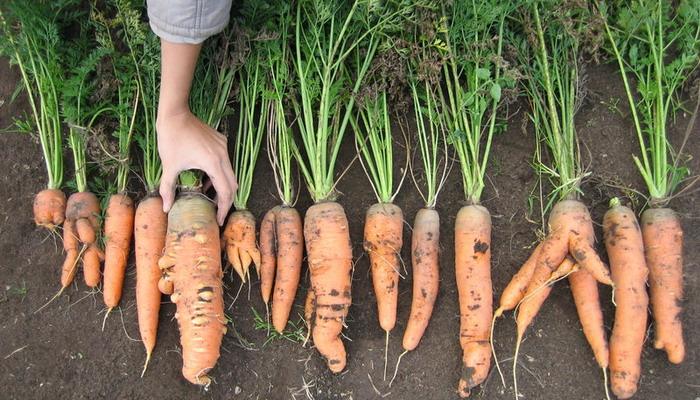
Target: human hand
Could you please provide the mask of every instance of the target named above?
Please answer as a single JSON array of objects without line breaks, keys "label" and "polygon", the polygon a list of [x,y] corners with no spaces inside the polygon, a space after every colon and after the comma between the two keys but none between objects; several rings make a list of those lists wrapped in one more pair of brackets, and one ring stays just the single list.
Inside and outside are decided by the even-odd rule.
[{"label": "human hand", "polygon": [[208,176],[216,192],[215,201],[217,205],[217,221],[219,225],[223,225],[238,187],[237,181],[233,172],[227,148],[227,138],[203,122],[188,110],[183,110],[177,113],[164,115],[159,114],[156,126],[158,137],[158,148],[163,167],[160,189],[160,194],[163,200],[164,212],[168,212],[174,202],[175,190],[178,174],[184,170],[197,169],[204,171]]}]

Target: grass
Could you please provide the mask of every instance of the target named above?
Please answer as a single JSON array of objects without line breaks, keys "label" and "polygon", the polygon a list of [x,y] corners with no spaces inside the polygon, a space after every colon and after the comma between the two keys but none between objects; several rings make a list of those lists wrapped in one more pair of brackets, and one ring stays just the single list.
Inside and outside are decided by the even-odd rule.
[{"label": "grass", "polygon": [[277,332],[272,325],[268,318],[264,318],[255,308],[251,307],[251,309],[253,316],[254,328],[257,330],[266,330],[268,338],[263,342],[261,348],[272,342],[277,340],[282,339],[295,343],[302,343],[305,339],[305,326],[303,318],[300,314],[297,322],[290,320],[288,324],[292,328],[289,330],[285,330],[281,333]]}]

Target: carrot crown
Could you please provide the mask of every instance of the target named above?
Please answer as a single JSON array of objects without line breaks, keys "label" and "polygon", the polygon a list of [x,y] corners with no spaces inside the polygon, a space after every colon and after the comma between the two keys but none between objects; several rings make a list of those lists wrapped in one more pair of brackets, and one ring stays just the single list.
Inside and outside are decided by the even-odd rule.
[{"label": "carrot crown", "polygon": [[[605,26],[611,52],[614,56],[620,69],[640,146],[640,155],[633,158],[649,190],[652,205],[665,205],[677,187],[689,173],[688,169],[681,165],[683,147],[674,152],[667,140],[667,127],[669,118],[682,107],[678,99],[678,92],[700,64],[700,60],[697,56],[700,46],[700,11],[696,2],[682,1],[677,4],[660,0],[642,0],[633,2],[630,7],[622,9],[609,8],[605,3],[596,3],[604,19],[609,13],[614,21],[612,26],[605,20]],[[635,99],[628,77],[632,75],[637,81],[636,90],[639,101]],[[689,129],[683,141],[685,143],[689,133]]]}]

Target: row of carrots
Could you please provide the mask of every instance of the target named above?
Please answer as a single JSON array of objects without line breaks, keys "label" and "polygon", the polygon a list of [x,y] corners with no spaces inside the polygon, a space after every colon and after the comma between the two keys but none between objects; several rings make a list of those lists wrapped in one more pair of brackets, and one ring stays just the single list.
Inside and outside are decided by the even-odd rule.
[{"label": "row of carrots", "polygon": [[[167,216],[153,184],[137,208],[122,189],[110,198],[104,215],[104,254],[97,242],[99,201],[85,189],[66,198],[61,190],[51,185],[34,198],[35,223],[53,229],[62,224],[66,256],[61,279],[62,291],[72,282],[81,259],[87,286],[96,287],[102,282],[105,303],[110,310],[119,304],[133,234],[137,276],[136,297],[140,332],[147,353],[145,371],[155,346],[161,294],[167,294],[175,305],[183,352],[183,376],[192,383],[208,386],[212,381],[208,374],[218,361],[224,331],[222,249],[243,282],[249,279],[251,263],[259,273],[263,302],[271,305],[272,324],[279,333],[285,329],[300,280],[305,247],[311,282],[303,311],[313,342],[333,372],[341,372],[348,364],[341,334],[351,302],[352,254],[348,220],[337,198],[335,162],[346,128],[352,125],[359,157],[378,200],[367,212],[363,246],[369,255],[380,326],[388,333],[396,327],[404,215],[393,201],[403,182],[394,183],[392,149],[399,137],[391,131],[385,88],[367,96],[367,89],[391,87],[391,72],[401,70],[385,60],[395,55],[406,67],[404,92],[410,92],[413,124],[424,168],[414,168],[407,156],[404,173],[410,173],[426,203],[414,219],[411,246],[413,293],[410,315],[403,338],[404,353],[416,349],[428,325],[438,293],[440,218],[435,208],[439,192],[447,178],[450,145],[458,155],[468,205],[460,210],[455,221],[455,271],[460,303],[460,339],[464,366],[457,392],[464,398],[487,378],[491,366],[493,325],[504,312],[517,309],[518,344],[557,280],[569,280],[584,331],[600,367],[611,372],[611,390],[620,398],[631,398],[638,387],[648,305],[651,301],[656,331],[654,347],[666,350],[670,362],[681,363],[685,353],[680,315],[682,299],[682,231],[676,214],[666,206],[673,188],[659,194],[650,189],[651,205],[638,224],[634,213],[614,199],[603,223],[610,270],[595,252],[592,220],[580,197],[583,172],[574,121],[580,78],[576,67],[580,37],[569,33],[574,28],[584,32],[588,23],[581,15],[606,16],[606,7],[545,1],[523,4],[493,0],[466,5],[457,1],[439,6],[418,3],[368,11],[360,0],[349,3],[330,15],[306,1],[267,10],[276,14],[266,20],[243,6],[243,15],[257,21],[276,21],[278,42],[263,27],[254,35],[248,59],[239,67],[224,65],[212,87],[232,89],[223,77],[238,76],[241,83],[261,71],[273,71],[261,86],[241,84],[241,110],[234,168],[240,181],[251,180],[264,129],[281,203],[265,214],[256,238],[256,221],[246,206],[249,190],[243,190],[222,234],[216,222],[214,206],[202,191],[201,176],[181,175],[181,191]],[[494,313],[491,277],[491,215],[480,202],[491,139],[501,118],[506,90],[514,88],[518,79],[525,81],[538,148],[535,163],[541,177],[548,176],[556,187],[548,196],[547,235],[505,288]],[[609,347],[605,335],[597,283],[613,286],[617,310]],[[303,221],[295,208],[290,173],[293,158],[315,203],[307,210]],[[517,48],[518,74],[502,61],[505,39]],[[199,113],[217,115],[205,122],[216,129],[226,110],[222,108]],[[470,31],[459,25],[484,15],[491,17]],[[604,24],[611,47],[615,47],[617,31]],[[461,65],[460,52],[474,56],[474,65]],[[518,28],[509,27],[508,15],[518,12]],[[226,105],[230,97],[227,91],[212,103]],[[342,97],[338,81],[347,85],[348,96]],[[627,77],[619,51],[617,55],[623,78]],[[637,122],[643,154],[647,151]],[[625,79],[631,107],[635,104]],[[387,39],[391,49],[379,51]],[[297,125],[299,141],[290,126]],[[652,292],[647,297],[647,277]]]}]

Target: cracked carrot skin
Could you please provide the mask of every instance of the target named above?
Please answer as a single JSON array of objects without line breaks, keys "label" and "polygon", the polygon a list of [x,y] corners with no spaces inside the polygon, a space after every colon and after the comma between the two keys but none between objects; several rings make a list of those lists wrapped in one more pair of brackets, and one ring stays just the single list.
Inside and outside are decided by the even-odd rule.
[{"label": "cracked carrot skin", "polygon": [[415,218],[413,229],[412,245],[413,292],[410,316],[403,339],[403,348],[408,351],[413,350],[418,346],[430,320],[439,289],[439,249],[440,221],[437,210],[425,208],[419,210]]},{"label": "cracked carrot skin", "polygon": [[631,398],[637,391],[641,374],[641,358],[646,331],[649,298],[646,290],[649,271],[645,259],[642,233],[634,212],[626,206],[617,205],[610,208],[604,216],[603,225],[604,238],[610,264],[611,276],[615,286],[616,312],[609,345],[609,366],[611,374],[611,389],[616,396],[621,399]]},{"label": "cracked carrot skin", "polygon": [[171,301],[177,305],[176,317],[180,331],[183,361],[182,373],[187,380],[195,384],[207,386],[211,383],[211,378],[206,375],[215,365],[219,357],[222,338],[226,330],[223,303],[221,256],[221,248],[214,207],[211,201],[201,194],[192,192],[181,193],[168,214],[168,226],[164,254],[158,262],[164,273],[158,287],[165,280],[165,286],[171,290]]},{"label": "cracked carrot skin", "polygon": [[304,232],[310,272],[314,320],[312,328],[313,341],[317,349],[327,359],[329,370],[337,373],[342,371],[346,364],[346,352],[340,336],[351,301],[352,248],[350,240],[348,223],[342,206],[334,202],[323,202],[314,205],[307,210],[304,223]]},{"label": "cracked carrot skin", "polygon": [[238,210],[231,214],[228,220],[222,236],[222,242],[225,247],[228,260],[241,278],[244,283],[249,277],[249,269],[251,262],[255,265],[256,270],[260,267],[261,257],[256,242],[256,222],[254,216],[248,210]]},{"label": "cracked carrot skin", "polygon": [[167,215],[163,212],[162,199],[157,196],[149,196],[141,201],[136,210],[134,225],[134,241],[136,268],[136,299],[139,328],[141,338],[149,359],[156,343],[159,311],[161,300],[161,293],[158,288],[158,282],[161,276],[161,270],[158,265],[158,261],[165,245],[165,239],[167,227]]},{"label": "cracked carrot skin", "polygon": [[277,266],[277,253],[276,251],[277,243],[275,228],[276,215],[279,209],[278,205],[265,214],[261,223],[259,234],[260,257],[260,279],[261,283],[260,288],[263,301],[267,306],[271,297]]},{"label": "cracked carrot skin", "polygon": [[488,375],[491,357],[490,336],[493,298],[491,276],[491,219],[489,211],[481,205],[471,205],[460,208],[455,223],[455,271],[460,307],[460,345],[463,351],[463,367],[458,386],[458,392],[461,397],[467,397],[473,388],[482,383]]},{"label": "cracked carrot skin", "polygon": [[685,350],[681,317],[683,300],[683,259],[682,255],[683,239],[683,232],[678,218],[673,210],[666,208],[652,209],[644,211],[641,220],[646,259],[649,270],[650,299],[655,326],[655,333],[654,348],[666,350],[669,362],[678,364],[684,360]]},{"label": "cracked carrot skin", "polygon": [[103,292],[104,304],[110,308],[116,307],[121,299],[124,278],[134,227],[134,218],[135,210],[133,201],[127,194],[115,194],[110,197],[105,219],[104,230],[104,235],[106,239]]},{"label": "cracked carrot skin", "polygon": [[35,196],[33,203],[33,209],[34,219],[37,226],[42,226],[52,230],[61,224],[65,220],[65,216],[67,200],[65,195],[60,189],[44,189]]},{"label": "cracked carrot skin", "polygon": [[364,230],[364,247],[369,255],[374,290],[377,300],[379,323],[383,330],[389,331],[395,327],[398,298],[399,268],[401,267],[400,252],[403,245],[403,213],[399,207],[390,203],[379,203],[371,206],[367,211]]}]

